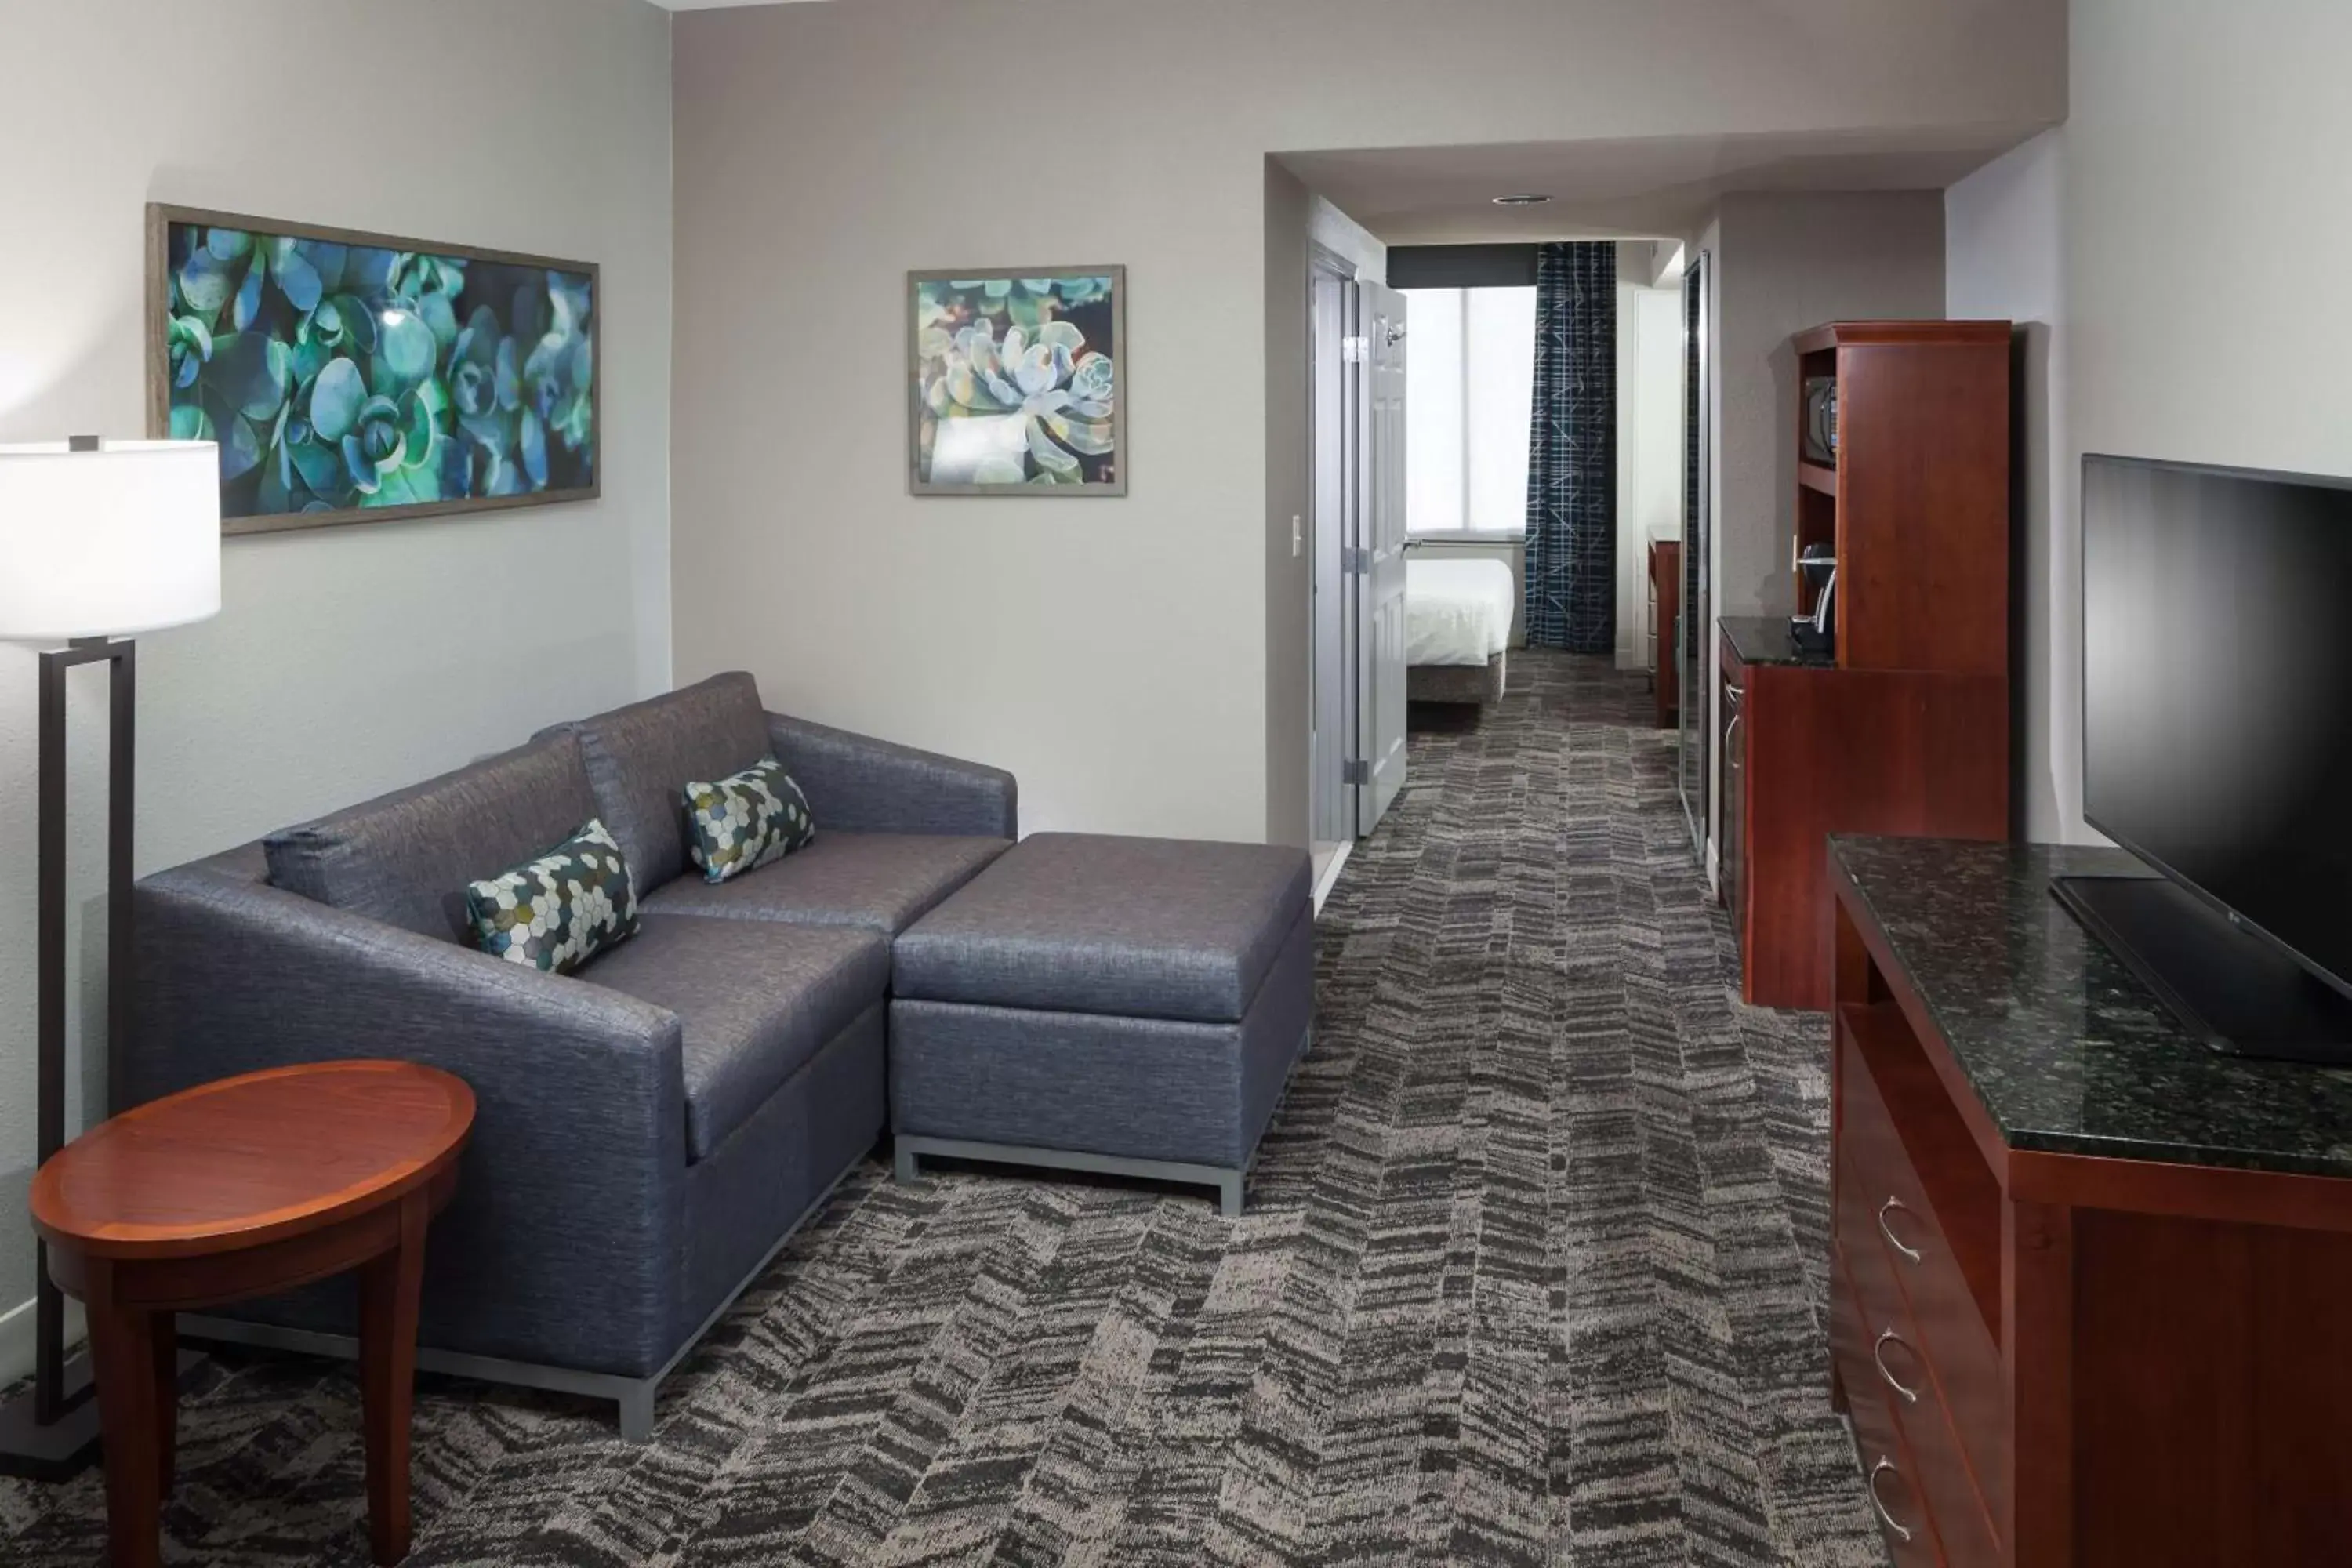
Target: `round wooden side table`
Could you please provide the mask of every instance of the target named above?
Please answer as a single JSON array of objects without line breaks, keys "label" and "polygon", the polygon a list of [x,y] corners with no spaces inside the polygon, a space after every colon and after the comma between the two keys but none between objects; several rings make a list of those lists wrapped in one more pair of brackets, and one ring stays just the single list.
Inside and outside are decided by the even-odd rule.
[{"label": "round wooden side table", "polygon": [[391,1564],[407,1554],[410,1534],[409,1438],[424,1247],[428,1220],[451,1197],[476,1109],[472,1092],[462,1080],[432,1068],[391,1061],[343,1061],[270,1069],[215,1082],[141,1106],[87,1131],[41,1167],[32,1185],[30,1208],[58,1287],[85,1303],[103,1434],[111,1560],[117,1568],[146,1568],[160,1562],[160,1502],[171,1481],[175,1436],[176,1313],[273,1293],[358,1268],[366,1483],[373,1560]]}]

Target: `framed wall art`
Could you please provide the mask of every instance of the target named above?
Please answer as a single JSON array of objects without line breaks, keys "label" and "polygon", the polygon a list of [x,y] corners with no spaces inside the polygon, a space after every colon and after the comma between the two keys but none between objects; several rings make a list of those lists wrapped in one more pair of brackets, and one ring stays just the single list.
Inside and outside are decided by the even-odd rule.
[{"label": "framed wall art", "polygon": [[599,274],[596,265],[156,205],[148,207],[148,364],[150,435],[219,443],[223,531],[239,533],[397,520],[588,499],[600,494]]},{"label": "framed wall art", "polygon": [[1123,496],[1127,489],[1124,361],[1125,269],[1120,266],[921,272],[909,274],[909,483],[918,495]]}]

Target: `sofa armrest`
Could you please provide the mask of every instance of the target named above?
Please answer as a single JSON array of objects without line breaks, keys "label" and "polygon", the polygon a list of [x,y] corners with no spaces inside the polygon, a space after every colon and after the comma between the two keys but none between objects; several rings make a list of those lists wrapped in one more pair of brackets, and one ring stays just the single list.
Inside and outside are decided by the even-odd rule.
[{"label": "sofa armrest", "polygon": [[771,712],[767,721],[774,752],[807,796],[817,829],[1017,837],[1017,784],[1011,773]]},{"label": "sofa armrest", "polygon": [[601,1371],[649,1373],[674,1349],[677,1288],[684,1265],[685,1131],[680,1022],[675,1015],[582,980],[555,976],[383,924],[200,863],[144,879],[132,897],[137,961],[133,1021],[112,1084],[116,1109],[211,1079],[267,1067],[334,1058],[388,1058],[430,1064],[463,1078],[476,1093],[477,1118],[456,1201],[435,1225],[429,1247],[424,1341],[478,1353]]}]

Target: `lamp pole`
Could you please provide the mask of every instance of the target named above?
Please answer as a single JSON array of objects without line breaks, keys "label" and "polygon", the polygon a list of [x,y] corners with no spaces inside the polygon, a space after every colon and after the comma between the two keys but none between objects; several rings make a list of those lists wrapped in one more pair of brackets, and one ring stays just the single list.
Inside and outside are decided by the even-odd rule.
[{"label": "lamp pole", "polygon": [[[38,1162],[45,1163],[66,1143],[67,809],[66,682],[69,669],[102,661],[110,667],[107,933],[107,1062],[110,1080],[128,1032],[131,972],[131,846],[134,763],[135,641],[84,637],[40,656],[38,717],[39,842],[38,846],[37,1142]],[[69,1390],[65,1362],[63,1297],[47,1273],[46,1243],[37,1243],[35,1422],[51,1427],[88,1399],[90,1389],[85,1374]]]},{"label": "lamp pole", "polygon": [[[65,646],[39,653],[37,707],[37,1153],[44,1164],[67,1142],[68,871],[68,680],[70,670],[101,663],[109,668],[106,1080],[110,1083],[130,1037],[133,991],[132,906],[136,646],[131,636],[78,635],[98,626],[127,631],[183,623],[212,614],[218,605],[216,457],[209,444],[108,446],[95,437],[75,437],[63,448],[0,448],[0,464],[15,463],[21,478],[11,490],[11,470],[0,468],[0,561],[16,550],[15,600],[0,599],[1,634],[62,633]],[[0,1473],[54,1482],[78,1473],[98,1457],[100,1423],[87,1357],[66,1358],[64,1297],[49,1276],[46,1245],[37,1242],[34,1377],[29,1392],[0,1405]],[[132,486],[128,502],[108,489],[110,477],[165,460],[180,468],[179,492]],[[83,537],[58,510],[76,500],[97,502]],[[41,597],[49,587],[63,608]]]}]

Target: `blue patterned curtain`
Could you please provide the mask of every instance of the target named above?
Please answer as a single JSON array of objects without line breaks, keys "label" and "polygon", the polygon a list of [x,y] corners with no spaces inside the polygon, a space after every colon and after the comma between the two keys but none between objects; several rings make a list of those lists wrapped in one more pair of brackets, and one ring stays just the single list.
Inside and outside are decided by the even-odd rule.
[{"label": "blue patterned curtain", "polygon": [[1537,348],[1531,415],[1526,548],[1525,616],[1529,643],[1595,655],[1614,651],[1616,531],[1615,244],[1551,243],[1538,248]]}]

